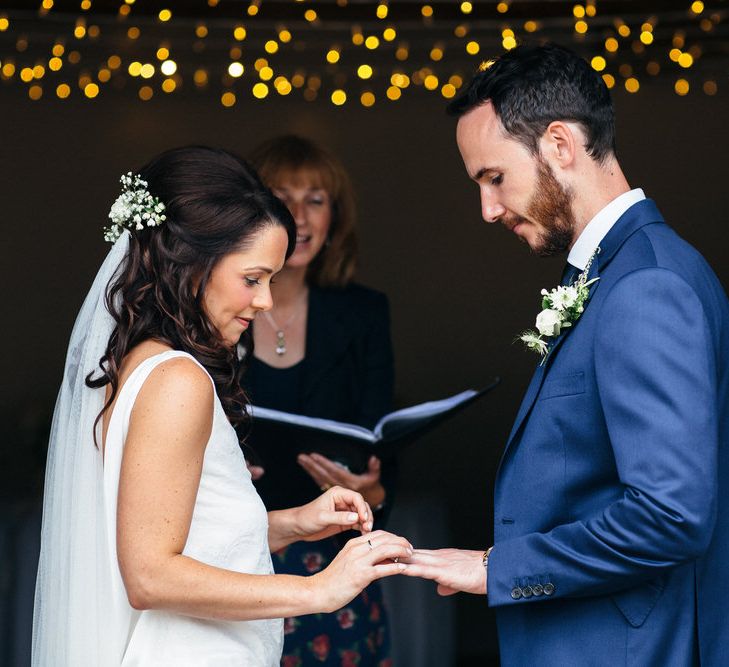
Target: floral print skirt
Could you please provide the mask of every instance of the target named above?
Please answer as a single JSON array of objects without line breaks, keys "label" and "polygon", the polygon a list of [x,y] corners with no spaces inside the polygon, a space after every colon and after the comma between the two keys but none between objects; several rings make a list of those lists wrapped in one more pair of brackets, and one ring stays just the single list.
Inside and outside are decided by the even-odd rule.
[{"label": "floral print skirt", "polygon": [[[379,583],[375,582],[342,609],[331,614],[314,614],[285,619],[284,630],[284,647],[281,662],[282,667],[393,667],[390,655],[390,640],[382,593]],[[311,575],[325,568],[339,551],[343,542],[340,538],[331,538],[317,542],[298,542],[272,554],[274,569],[278,574]]]}]

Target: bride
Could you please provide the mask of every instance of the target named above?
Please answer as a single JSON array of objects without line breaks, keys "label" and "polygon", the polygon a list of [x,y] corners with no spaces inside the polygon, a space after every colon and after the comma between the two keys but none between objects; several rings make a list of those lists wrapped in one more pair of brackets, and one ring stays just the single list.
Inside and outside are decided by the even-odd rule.
[{"label": "bride", "polygon": [[[382,531],[371,532],[371,510],[358,493],[335,487],[305,506],[267,513],[254,488],[233,426],[244,418],[246,400],[240,388],[236,343],[258,313],[272,308],[270,283],[296,244],[292,216],[243,161],[222,150],[186,147],[161,154],[138,173],[122,177],[123,192],[112,208],[105,238],[114,244],[95,280],[74,326],[53,422],[47,470],[41,550],[34,617],[33,666],[234,665],[274,667],[282,649],[282,617],[332,611],[346,604],[373,580],[401,572],[413,547],[404,539]],[[354,527],[363,534],[349,541],[327,568],[309,578],[273,574],[270,553],[298,540],[317,540]]]}]

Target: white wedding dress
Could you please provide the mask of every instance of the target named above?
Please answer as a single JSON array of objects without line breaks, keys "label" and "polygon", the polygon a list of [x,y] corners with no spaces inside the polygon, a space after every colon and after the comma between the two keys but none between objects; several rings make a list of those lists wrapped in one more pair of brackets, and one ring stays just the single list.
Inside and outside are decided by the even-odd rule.
[{"label": "white wedding dress", "polygon": [[[274,667],[279,664],[283,638],[283,620],[230,621],[205,620],[165,611],[135,611],[128,602],[116,559],[116,514],[120,467],[131,411],[142,385],[156,367],[173,357],[186,357],[196,362],[190,354],[178,351],[168,351],[146,359],[130,375],[120,390],[108,427],[104,455],[104,499],[115,603],[121,630],[128,638],[120,664],[126,667],[148,666]],[[237,437],[216,395],[212,429],[203,460],[202,473],[187,540],[183,554],[209,565],[250,574],[273,574],[267,536],[268,526],[266,509],[253,486]]]}]

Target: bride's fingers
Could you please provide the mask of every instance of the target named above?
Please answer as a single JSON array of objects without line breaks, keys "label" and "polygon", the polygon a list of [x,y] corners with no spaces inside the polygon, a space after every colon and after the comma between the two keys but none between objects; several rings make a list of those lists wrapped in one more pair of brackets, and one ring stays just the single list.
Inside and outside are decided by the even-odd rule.
[{"label": "bride's fingers", "polygon": [[322,525],[329,526],[335,525],[344,526],[350,528],[354,528],[356,523],[357,525],[360,520],[358,514],[352,511],[322,510],[319,514],[319,521]]},{"label": "bride's fingers", "polygon": [[340,510],[348,509],[357,513],[363,527],[369,525],[371,530],[372,517],[373,515],[368,504],[359,493],[342,487],[334,487],[328,491],[334,504],[335,509]]},{"label": "bride's fingers", "polygon": [[404,559],[411,553],[411,549],[407,543],[399,542],[383,542],[372,549],[364,555],[365,560],[372,565],[381,564],[386,561],[390,560],[394,562]]}]

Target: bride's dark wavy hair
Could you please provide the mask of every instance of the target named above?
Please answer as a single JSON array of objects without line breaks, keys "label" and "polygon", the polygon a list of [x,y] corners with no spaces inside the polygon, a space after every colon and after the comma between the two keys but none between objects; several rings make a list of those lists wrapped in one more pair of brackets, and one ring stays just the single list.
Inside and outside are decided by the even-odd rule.
[{"label": "bride's dark wavy hair", "polygon": [[[261,182],[253,169],[245,161],[226,151],[202,147],[188,147],[167,151],[154,159],[137,173],[147,183],[149,192],[164,204],[166,219],[160,226],[131,231],[129,251],[118,272],[107,288],[106,305],[116,324],[100,363],[100,377],[87,376],[86,384],[93,389],[111,385],[110,395],[97,419],[97,423],[117,395],[121,360],[143,340],[153,339],[190,354],[202,364],[214,381],[217,394],[231,423],[236,426],[246,419],[245,407],[247,399],[240,383],[243,366],[234,347],[227,346],[207,317],[203,305],[203,295],[213,267],[225,254],[246,249],[262,229],[281,225],[288,235],[287,259],[295,247],[295,224],[286,206]],[[251,341],[243,341],[249,349]]]}]

